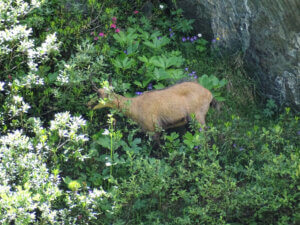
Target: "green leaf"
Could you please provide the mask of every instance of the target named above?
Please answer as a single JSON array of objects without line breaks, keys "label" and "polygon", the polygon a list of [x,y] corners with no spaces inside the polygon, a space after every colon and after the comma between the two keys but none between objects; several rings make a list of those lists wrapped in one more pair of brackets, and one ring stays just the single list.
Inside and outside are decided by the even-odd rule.
[{"label": "green leaf", "polygon": [[185,77],[185,75],[183,71],[184,70],[178,69],[171,69],[167,70],[168,73],[173,80],[179,80]]},{"label": "green leaf", "polygon": [[142,85],[143,85],[142,88],[145,88],[152,80],[152,78],[147,78],[149,79],[143,80]]},{"label": "green leaf", "polygon": [[111,147],[111,141],[109,136],[103,136],[99,138],[96,142],[98,144],[107,149],[110,149]]},{"label": "green leaf", "polygon": [[129,69],[132,67],[135,62],[135,60],[128,57],[126,56],[128,55],[119,55],[117,58],[112,60],[113,65],[116,67],[124,70]]},{"label": "green leaf", "polygon": [[149,47],[154,50],[156,50],[160,52],[162,51],[162,48],[170,42],[170,39],[165,36],[158,38],[157,32],[156,35],[151,35],[152,40],[150,41],[146,40],[148,41],[143,42],[143,44]]},{"label": "green leaf", "polygon": [[120,47],[124,47],[128,46],[134,42],[135,42],[138,36],[137,32],[136,34],[136,29],[132,28],[129,28],[126,33],[122,31],[113,35],[114,39],[122,46]]},{"label": "green leaf", "polygon": [[52,83],[56,81],[58,74],[57,72],[53,73],[49,73],[48,76],[49,82]]},{"label": "green leaf", "polygon": [[147,64],[149,63],[149,61],[147,57],[145,56],[139,56],[138,59],[143,62]]},{"label": "green leaf", "polygon": [[167,61],[164,57],[158,56],[153,56],[152,58],[151,56],[150,63],[157,67],[159,67],[165,69],[167,68]]},{"label": "green leaf", "polygon": [[141,82],[139,81],[134,81],[133,83],[139,87],[142,87],[143,86]]},{"label": "green leaf", "polygon": [[137,50],[139,46],[139,42],[135,42],[131,44],[127,47],[127,54],[129,55],[137,52]]},{"label": "green leaf", "polygon": [[194,142],[194,137],[192,133],[188,132],[184,135],[184,141],[183,141],[188,147],[192,149],[193,148],[195,147]]},{"label": "green leaf", "polygon": [[153,78],[157,81],[159,81],[169,79],[171,78],[169,74],[163,69],[161,69],[155,68],[154,71],[153,76],[154,74]]},{"label": "green leaf", "polygon": [[221,102],[227,100],[225,98],[220,96],[215,96],[217,97],[213,97],[219,102]]},{"label": "green leaf", "polygon": [[165,88],[165,86],[161,83],[159,83],[153,86],[156,90],[159,90]]}]

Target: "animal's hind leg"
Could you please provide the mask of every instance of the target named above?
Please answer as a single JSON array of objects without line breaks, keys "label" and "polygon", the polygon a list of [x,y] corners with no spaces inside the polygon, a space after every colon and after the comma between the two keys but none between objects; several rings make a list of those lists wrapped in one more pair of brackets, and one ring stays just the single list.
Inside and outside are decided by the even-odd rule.
[{"label": "animal's hind leg", "polygon": [[205,125],[205,114],[204,116],[202,112],[200,112],[196,113],[195,117],[196,115],[196,119],[201,125]]},{"label": "animal's hind leg", "polygon": [[205,105],[201,108],[200,109],[195,115],[196,119],[200,124],[205,125],[205,117],[209,108],[209,104],[208,104],[206,105]]},{"label": "animal's hind leg", "polygon": [[155,142],[159,147],[161,143],[160,142],[160,133],[158,132],[156,132],[152,137]]}]

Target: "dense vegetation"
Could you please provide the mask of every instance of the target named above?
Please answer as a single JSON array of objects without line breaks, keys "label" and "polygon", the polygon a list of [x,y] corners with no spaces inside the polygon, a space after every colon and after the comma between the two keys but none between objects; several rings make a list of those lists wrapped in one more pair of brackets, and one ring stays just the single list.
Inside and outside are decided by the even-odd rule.
[{"label": "dense vegetation", "polygon": [[[242,53],[228,58],[221,55],[217,47],[222,36],[210,41],[193,31],[192,21],[182,17],[182,10],[154,1],[152,12],[146,10],[145,1],[96,0],[82,1],[39,1],[8,0],[0,2],[0,224],[236,224],[295,224],[300,221],[299,204],[299,183],[300,169],[299,140],[300,133],[299,116],[290,108],[278,108],[270,98],[264,106],[256,95],[255,84],[243,71]],[[114,110],[105,109],[94,111],[88,109],[85,104],[95,96],[91,83],[106,87],[110,81],[115,92],[128,96],[134,96],[148,90],[163,88],[183,80],[195,80],[211,90],[221,106],[219,110],[211,108],[207,117],[207,125],[205,129],[192,120],[188,127],[164,132],[161,138],[162,146],[154,146],[150,136],[144,134],[136,124],[121,113]]]}]

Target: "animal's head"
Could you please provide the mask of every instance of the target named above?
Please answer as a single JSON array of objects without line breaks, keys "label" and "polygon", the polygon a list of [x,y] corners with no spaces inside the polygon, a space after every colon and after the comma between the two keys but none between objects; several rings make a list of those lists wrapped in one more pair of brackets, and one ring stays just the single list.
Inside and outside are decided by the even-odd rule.
[{"label": "animal's head", "polygon": [[97,90],[97,97],[94,98],[90,100],[87,104],[88,108],[93,110],[102,108],[107,107],[109,106],[107,101],[109,97],[109,90],[108,90],[104,88],[101,88]]}]

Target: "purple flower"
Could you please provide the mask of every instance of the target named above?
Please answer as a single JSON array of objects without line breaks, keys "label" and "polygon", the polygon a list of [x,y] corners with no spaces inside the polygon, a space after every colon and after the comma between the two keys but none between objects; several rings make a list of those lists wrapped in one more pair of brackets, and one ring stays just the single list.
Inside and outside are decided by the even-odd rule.
[{"label": "purple flower", "polygon": [[198,78],[195,74],[194,78],[197,79]]},{"label": "purple flower", "polygon": [[213,38],[212,43],[215,43],[216,41],[216,39],[214,39]]},{"label": "purple flower", "polygon": [[193,74],[191,73],[187,74],[190,76],[193,76]]},{"label": "purple flower", "polygon": [[136,95],[141,95],[143,93],[141,92],[135,92]]},{"label": "purple flower", "polygon": [[245,149],[242,147],[240,147],[239,150],[242,151]]},{"label": "purple flower", "polygon": [[186,38],[184,36],[182,39],[182,42],[185,42],[186,40]]},{"label": "purple flower", "polygon": [[157,37],[158,40],[162,39],[160,38],[162,37]]},{"label": "purple flower", "polygon": [[199,132],[202,132],[203,129],[201,128],[200,127]]},{"label": "purple flower", "polygon": [[187,68],[186,66],[185,71],[188,71],[188,67]]},{"label": "purple flower", "polygon": [[233,144],[233,147],[236,148],[236,144]]},{"label": "purple flower", "polygon": [[173,31],[171,34],[170,32],[170,37],[174,36],[174,35]]},{"label": "purple flower", "polygon": [[192,70],[192,74],[195,74],[197,72],[193,71]]},{"label": "purple flower", "polygon": [[124,53],[127,54],[128,54],[126,49],[125,51],[124,49]]},{"label": "purple flower", "polygon": [[296,133],[299,135],[300,135],[300,130]]},{"label": "purple flower", "polygon": [[190,40],[190,37],[187,37],[187,40]]},{"label": "purple flower", "polygon": [[172,30],[170,27],[169,29],[170,33]]},{"label": "purple flower", "polygon": [[148,90],[152,90],[153,88],[153,87],[151,82],[148,86]]}]

